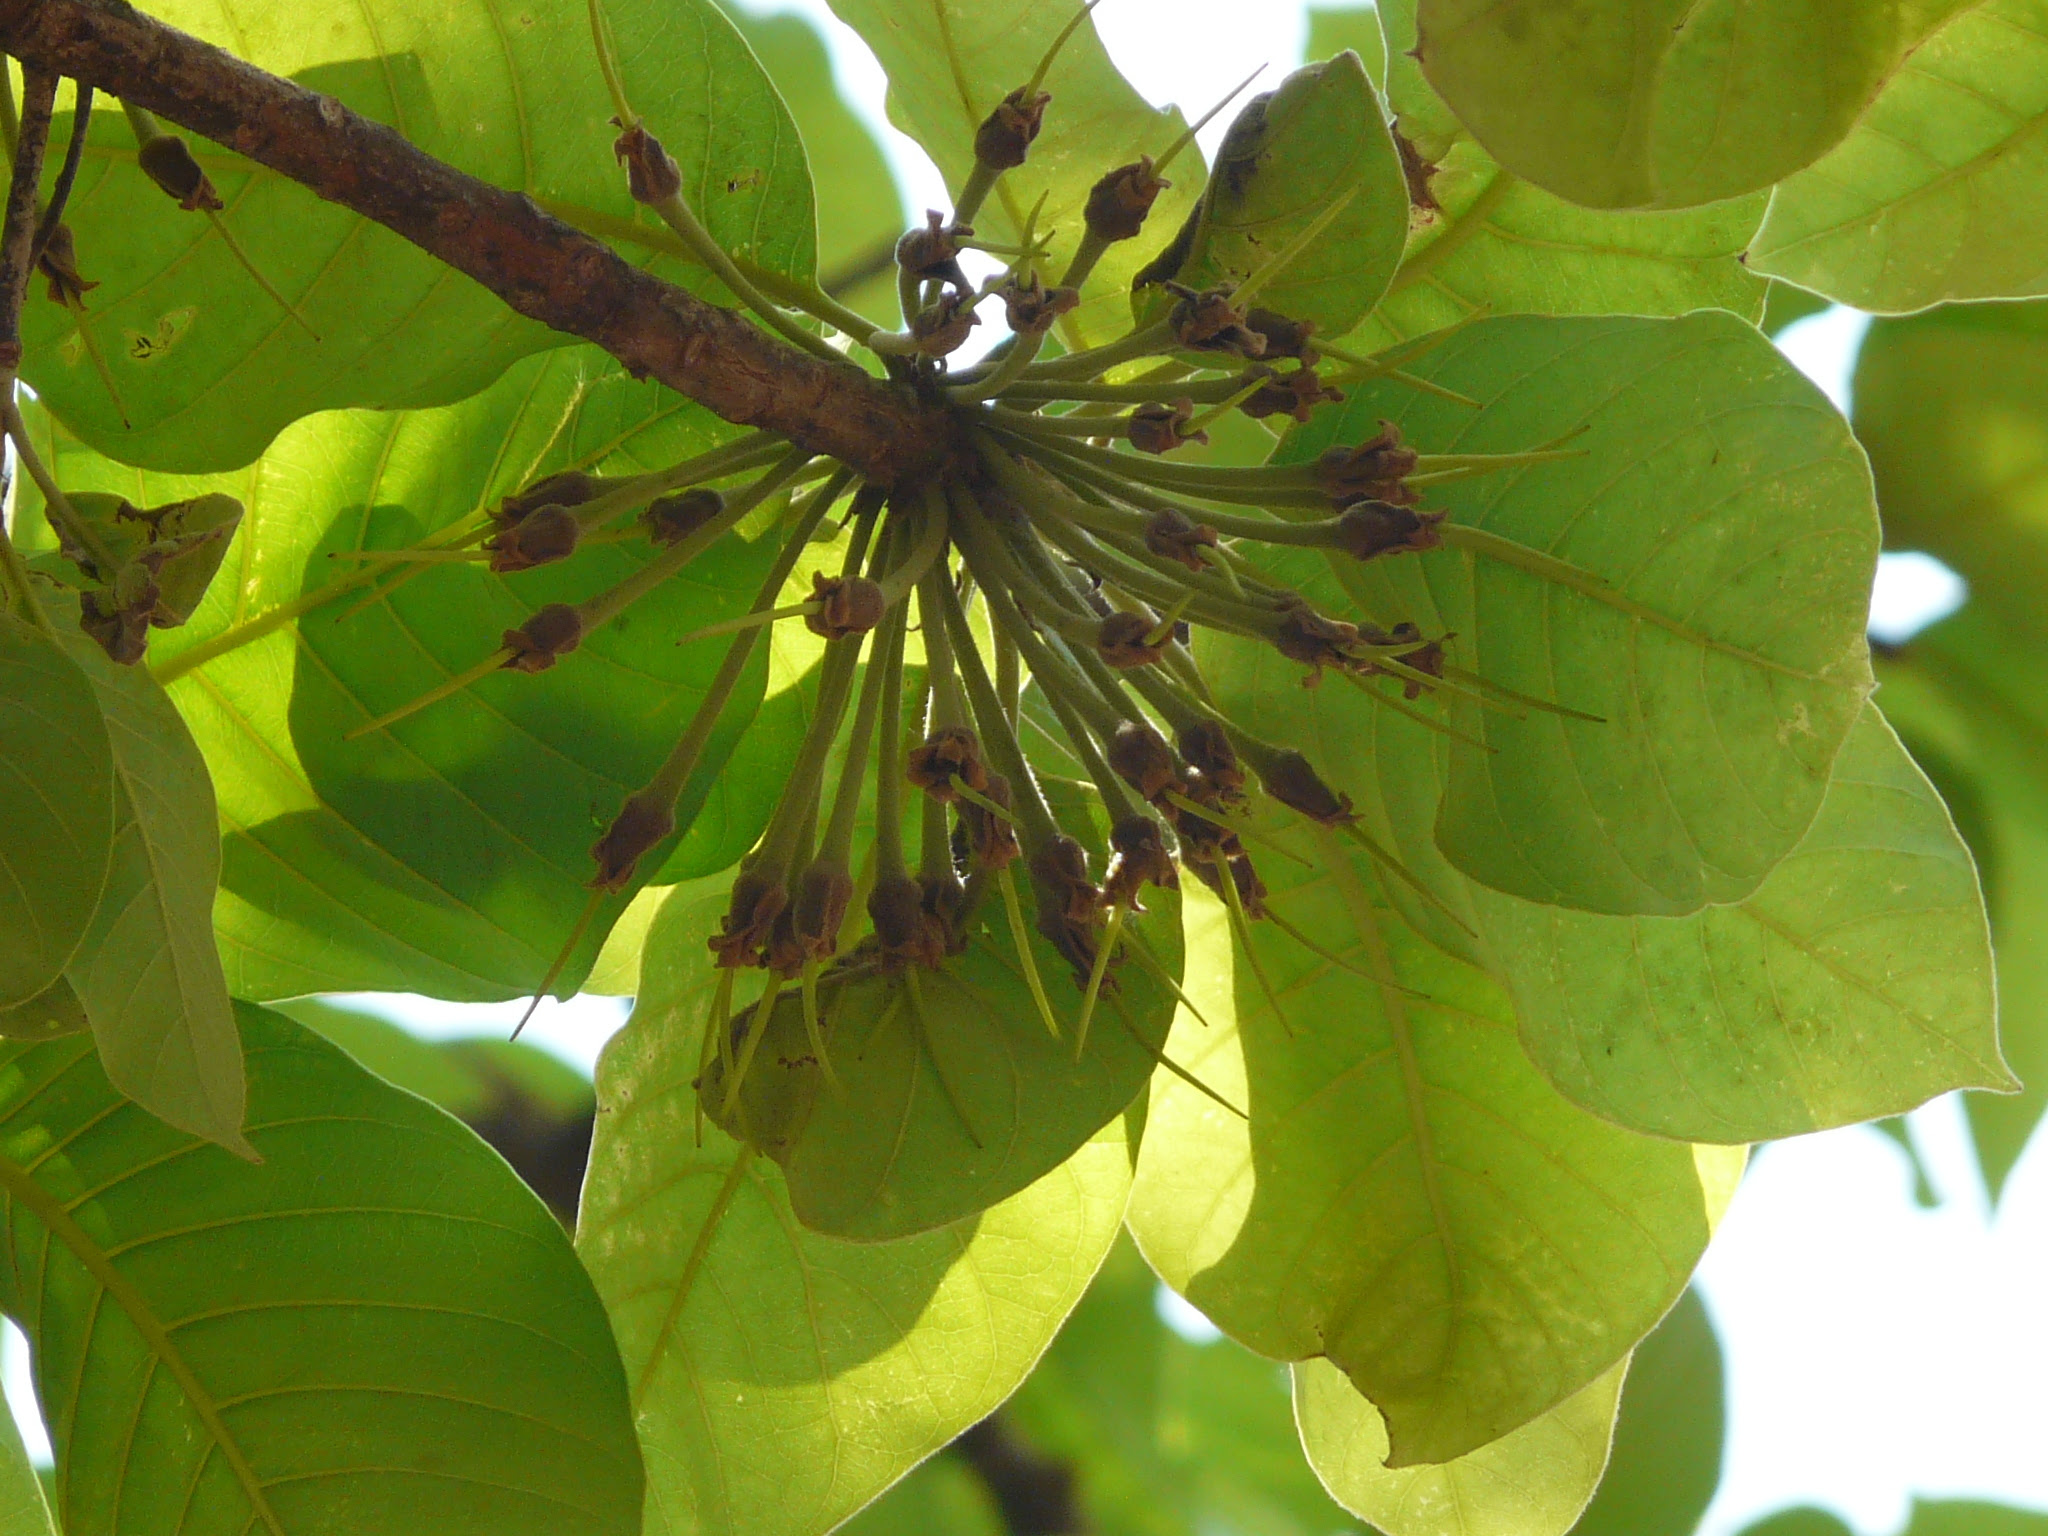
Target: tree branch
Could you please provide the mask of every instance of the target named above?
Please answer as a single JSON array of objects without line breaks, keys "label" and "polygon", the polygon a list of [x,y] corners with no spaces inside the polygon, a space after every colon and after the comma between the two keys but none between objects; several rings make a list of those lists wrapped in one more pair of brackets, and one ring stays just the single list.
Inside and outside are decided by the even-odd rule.
[{"label": "tree branch", "polygon": [[0,47],[29,68],[71,76],[223,145],[392,230],[488,288],[518,312],[601,346],[638,375],[653,377],[733,423],[776,431],[814,452],[831,455],[885,485],[935,469],[953,450],[950,418],[874,380],[852,364],[836,365],[791,348],[736,314],[640,270],[597,241],[544,214],[530,198],[483,183],[419,151],[394,130],[353,113],[338,101],[252,67],[115,0],[0,0]]}]

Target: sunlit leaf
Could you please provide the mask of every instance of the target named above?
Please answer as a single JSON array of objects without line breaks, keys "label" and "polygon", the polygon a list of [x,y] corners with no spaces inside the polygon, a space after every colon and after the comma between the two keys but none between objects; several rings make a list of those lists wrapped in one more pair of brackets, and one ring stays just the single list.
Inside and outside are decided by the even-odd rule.
[{"label": "sunlit leaf", "polygon": [[[1412,619],[1430,636],[1450,635],[1449,658],[1492,684],[1597,717],[1597,722],[1534,708],[1480,708],[1467,693],[1451,696],[1455,739],[1435,838],[1457,868],[1502,892],[1595,911],[1677,914],[1747,896],[1805,832],[1870,681],[1864,629],[1878,535],[1863,456],[1834,409],[1754,328],[1722,313],[1668,320],[1515,318],[1479,321],[1411,365],[1418,374],[1482,402],[1478,410],[1389,381],[1368,383],[1288,437],[1276,460],[1309,462],[1330,445],[1366,441],[1386,418],[1422,453],[1508,453],[1561,443],[1576,456],[1429,487],[1450,518],[1570,563],[1576,585],[1455,547],[1350,568],[1354,606],[1381,623]],[[1360,711],[1378,707],[1352,692],[1344,702]]]},{"label": "sunlit leaf", "polygon": [[1749,256],[1751,265],[1866,310],[1898,313],[1946,301],[2026,296],[2048,292],[2048,38],[2048,7],[2039,0],[1992,0],[1963,10],[1913,52],[1841,145],[1778,187]]},{"label": "sunlit leaf", "polygon": [[98,907],[110,863],[114,828],[113,766],[107,734],[91,684],[58,643],[23,619],[0,611],[0,876],[0,1007],[11,1007],[39,996],[58,981]]},{"label": "sunlit leaf", "polygon": [[798,1226],[778,1167],[707,1125],[700,1145],[694,1129],[701,1035],[715,983],[704,941],[725,906],[725,880],[678,887],[650,934],[636,1016],[599,1062],[600,1118],[578,1239],[621,1340],[649,1469],[649,1533],[826,1531],[1008,1396],[1038,1357],[1110,1248],[1124,1206],[1131,1156],[1122,1120],[1114,1121],[1065,1165],[992,1209],[920,1236],[883,1243],[844,1243]]},{"label": "sunlit leaf", "polygon": [[1303,1446],[1325,1484],[1340,1501],[1388,1536],[1561,1536],[1573,1528],[1605,1466],[1627,1362],[1618,1363],[1562,1403],[1505,1436],[1445,1463],[1392,1469],[1383,1464],[1388,1448],[1385,1426],[1377,1410],[1325,1359],[1294,1366],[1295,1396]]},{"label": "sunlit leaf", "polygon": [[17,1425],[11,1414],[0,1416],[6,1422],[0,1422],[0,1536],[57,1536],[40,1479],[30,1460]]},{"label": "sunlit leaf", "polygon": [[215,796],[205,760],[163,688],[143,668],[115,665],[82,635],[67,643],[93,689],[104,719],[115,770],[116,830],[110,869],[98,911],[65,972],[92,1026],[101,1062],[116,1088],[174,1126],[250,1156],[242,1131],[245,1091],[240,1039],[211,924],[222,859]]},{"label": "sunlit leaf", "polygon": [[[517,358],[567,342],[371,221],[205,141],[187,141],[226,205],[219,217],[267,280],[298,309],[300,325],[259,288],[204,214],[183,211],[137,169],[135,136],[121,113],[102,97],[84,169],[67,209],[84,275],[101,283],[87,296],[86,326],[110,368],[131,428],[124,428],[69,311],[36,293],[24,310],[25,377],[70,429],[121,459],[181,471],[216,471],[247,463],[291,419],[340,406],[415,408],[453,402],[484,387]],[[575,222],[652,220],[632,202],[611,150],[610,109],[582,5],[540,6],[513,17],[479,0],[423,8],[391,0],[326,13],[312,26],[301,11],[256,0],[166,0],[157,17],[395,127],[420,149],[487,181],[524,191]],[[809,178],[794,127],[745,45],[710,0],[608,0],[628,93],[683,168],[685,192],[727,248],[777,270],[808,275],[814,255]],[[704,287],[704,271],[670,258],[659,270]]]},{"label": "sunlit leaf", "polygon": [[[351,577],[356,550],[401,548],[475,516],[512,491],[563,468],[622,475],[662,467],[727,440],[734,430],[662,388],[634,381],[595,349],[574,348],[525,361],[483,394],[455,406],[411,413],[333,412],[295,424],[248,470],[200,479],[141,472],[108,461],[37,418],[60,476],[73,487],[112,490],[146,505],[217,489],[250,509],[220,576],[188,626],[157,633],[150,651],[214,770],[225,838],[219,923],[232,991],[267,998],[340,990],[415,990],[455,999],[500,999],[536,986],[586,903],[590,843],[681,734],[724,654],[717,639],[678,649],[674,636],[744,611],[772,554],[772,540],[726,539],[551,671],[535,676],[501,672],[389,729],[349,742],[345,735],[485,657],[542,603],[579,600],[635,571],[653,548],[638,535],[511,578],[490,577],[477,565],[439,565],[359,611],[368,594],[355,589],[295,620],[288,605]],[[688,827],[759,695],[756,669],[732,704],[680,809]],[[629,892],[610,899],[564,977],[573,986]],[[195,667],[181,657],[239,639],[250,642]],[[716,835],[751,840],[752,831],[721,822]]]},{"label": "sunlit leaf", "polygon": [[440,1111],[375,1079],[302,1027],[262,1009],[238,1008],[250,1069],[250,1138],[265,1159],[255,1168],[167,1126],[111,1089],[83,1038],[9,1050],[0,1080],[0,1182],[7,1189],[9,1264],[0,1276],[0,1299],[31,1337],[42,1409],[56,1444],[58,1509],[68,1536],[174,1531],[282,1536],[505,1536],[517,1532],[635,1533],[639,1528],[640,1471],[618,1358],[602,1311],[559,1226],[490,1150]]},{"label": "sunlit leaf", "polygon": [[[1738,260],[1764,212],[1763,193],[1673,213],[1617,212],[1577,206],[1503,169],[1444,106],[1408,51],[1415,47],[1414,0],[1385,0],[1377,19],[1388,35],[1387,101],[1426,175],[1427,202],[1416,208],[1405,262],[1360,337],[1375,346],[1446,326],[1478,312],[1678,314],[1698,308],[1724,308],[1754,319],[1766,285]],[[1372,24],[1373,10],[1330,13],[1333,17],[1359,18],[1337,36],[1354,46],[1351,34]]]},{"label": "sunlit leaf", "polygon": [[[832,0],[832,8],[872,48],[889,77],[888,117],[925,148],[956,192],[972,169],[974,132],[1000,99],[1027,82],[1045,50],[1079,7],[1034,0]],[[1091,22],[1083,22],[1066,44],[1043,83],[1053,99],[1025,165],[1006,173],[976,222],[978,232],[1003,240],[1014,239],[1041,193],[1046,196],[1037,231],[1057,230],[1048,267],[1056,278],[1083,235],[1082,210],[1089,190],[1103,174],[1144,154],[1159,157],[1185,127],[1180,110],[1157,111],[1118,73]],[[1080,343],[1100,343],[1129,328],[1127,295],[1134,272],[1153,257],[1185,219],[1203,185],[1202,159],[1191,146],[1167,172],[1174,186],[1158,198],[1142,237],[1115,245],[1096,269],[1086,303],[1068,319],[1069,334]]]},{"label": "sunlit leaf", "polygon": [[1534,0],[1419,0],[1422,68],[1456,113],[1509,169],[1564,197],[1589,206],[1681,208],[1722,200],[1768,186],[1814,161],[1840,140],[1921,39],[1966,0],[1793,0],[1758,11],[1735,0],[1582,0],[1562,5]]},{"label": "sunlit leaf", "polygon": [[1375,898],[1374,866],[1353,845],[1291,829],[1279,835],[1312,866],[1278,856],[1259,859],[1272,907],[1345,965],[1341,968],[1266,923],[1253,924],[1253,946],[1282,1009],[1278,1017],[1251,968],[1233,957],[1219,906],[1191,901],[1188,989],[1210,1027],[1181,1014],[1167,1049],[1218,1091],[1248,1105],[1249,1125],[1173,1080],[1156,1078],[1129,1224],[1156,1270],[1226,1331],[1263,1354],[1296,1361],[1327,1354],[1386,1417],[1395,1466],[1454,1459],[1510,1432],[1577,1392],[1615,1364],[1676,1298],[1706,1240],[1711,1212],[1694,1148],[1626,1133],[1567,1103],[1522,1056],[1504,994],[1482,974],[1428,946]]},{"label": "sunlit leaf", "polygon": [[1635,1350],[1615,1427],[1606,1472],[1592,1501],[1573,1530],[1575,1536],[1692,1536],[1715,1494],[1721,1475],[1726,1413],[1721,1349],[1698,1293],[1689,1289],[1672,1311]]}]

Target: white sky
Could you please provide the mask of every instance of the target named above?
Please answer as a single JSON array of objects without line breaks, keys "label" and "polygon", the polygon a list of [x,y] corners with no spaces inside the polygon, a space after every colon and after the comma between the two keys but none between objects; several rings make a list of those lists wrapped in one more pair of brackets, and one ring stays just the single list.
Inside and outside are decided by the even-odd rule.
[{"label": "white sky", "polygon": [[[1912,1130],[1942,1202],[1930,1211],[1914,1204],[1912,1175],[1901,1149],[1874,1131],[1852,1128],[1777,1144],[1761,1151],[1698,1277],[1728,1354],[1731,1419],[1725,1480],[1700,1536],[1729,1536],[1768,1511],[1799,1502],[1831,1506],[1865,1536],[1884,1536],[1903,1527],[1913,1497],[1983,1497],[2048,1509],[2048,1158],[2038,1137],[1992,1218],[1967,1143],[1960,1106],[1945,1099],[1912,1116]],[[1147,96],[1198,110],[1236,85],[1260,58],[1281,72],[1298,62],[1306,33],[1302,0],[1105,0],[1095,21],[1116,61]],[[799,11],[818,23],[830,42],[841,87],[884,139],[913,208],[943,205],[944,188],[926,156],[883,121],[883,75],[866,48],[816,0],[755,0],[754,9]],[[1898,640],[1961,602],[1961,582],[1927,556],[1886,556],[1873,609],[1873,632]],[[1842,406],[1866,318],[1838,308],[1799,323],[1780,339],[1785,352]],[[616,1000],[588,998],[542,1008],[525,1036],[587,1068],[625,1013]],[[401,1005],[407,1024],[433,1037],[505,1032],[521,1005],[470,1009],[418,999]],[[39,1460],[50,1455],[28,1388],[25,1348],[9,1324],[4,1386]],[[1204,1321],[1166,1307],[1170,1319],[1198,1334]],[[1209,149],[1227,126],[1227,113],[1203,135]]]}]

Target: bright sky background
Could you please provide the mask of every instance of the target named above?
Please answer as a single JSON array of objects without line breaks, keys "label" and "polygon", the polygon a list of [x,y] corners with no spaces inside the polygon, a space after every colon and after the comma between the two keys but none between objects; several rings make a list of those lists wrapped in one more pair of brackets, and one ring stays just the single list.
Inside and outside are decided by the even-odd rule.
[{"label": "bright sky background", "polygon": [[[1799,1502],[1831,1506],[1865,1536],[1887,1536],[1904,1526],[1912,1497],[1984,1497],[2048,1510],[2048,1154],[2038,1136],[1993,1216],[1969,1149],[1960,1105],[1944,1099],[1914,1114],[1910,1128],[1940,1201],[1932,1210],[1915,1205],[1912,1170],[1900,1148],[1877,1132],[1854,1128],[1772,1145],[1760,1152],[1698,1277],[1729,1358],[1730,1433],[1723,1487],[1700,1536],[1730,1536],[1769,1511]],[[1104,0],[1095,22],[1124,72],[1153,100],[1198,111],[1236,85],[1259,58],[1273,61],[1268,80],[1298,63],[1306,35],[1303,0]],[[884,76],[865,47],[816,0],[753,0],[756,10],[798,10],[818,23],[830,42],[842,90],[883,137],[913,208],[944,205],[943,185],[928,158],[883,120]],[[1962,601],[1961,581],[1928,556],[1891,555],[1881,567],[1871,626],[1882,638],[1900,640]],[[1785,352],[1843,407],[1866,317],[1839,308],[1798,323],[1780,338]],[[586,998],[542,1009],[525,1035],[587,1069],[626,1011],[618,1000]],[[418,999],[400,1005],[404,1021],[424,1035],[503,1034],[522,1005],[474,1009]],[[25,1347],[9,1324],[4,1386],[39,1460],[49,1455],[27,1380]],[[1194,1334],[1204,1323],[1183,1307],[1162,1309]],[[1203,135],[1209,150],[1227,126],[1227,113]]]}]

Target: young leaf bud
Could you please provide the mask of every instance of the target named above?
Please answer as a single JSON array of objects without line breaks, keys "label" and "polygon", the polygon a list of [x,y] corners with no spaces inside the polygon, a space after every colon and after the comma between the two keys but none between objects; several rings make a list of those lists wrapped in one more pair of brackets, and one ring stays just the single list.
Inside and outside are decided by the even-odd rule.
[{"label": "young leaf bud", "polygon": [[1352,503],[1337,521],[1337,545],[1358,560],[1369,560],[1385,554],[1432,549],[1442,544],[1438,526],[1448,514],[1442,511],[1424,512],[1382,501],[1368,500]]},{"label": "young leaf bud", "polygon": [[1135,238],[1142,230],[1149,212],[1160,194],[1173,184],[1154,175],[1152,157],[1141,155],[1137,161],[1112,169],[1092,186],[1084,206],[1084,220],[1087,230],[1098,242],[1111,243]]},{"label": "young leaf bud", "polygon": [[676,831],[672,803],[668,796],[642,791],[628,797],[617,816],[592,847],[591,854],[598,872],[590,883],[593,888],[609,891],[622,890],[631,880],[641,858]]},{"label": "young leaf bud", "polygon": [[861,576],[830,577],[814,572],[812,601],[820,605],[818,612],[806,616],[806,627],[814,634],[830,641],[872,631],[886,614],[886,595],[878,583]]},{"label": "young leaf bud", "polygon": [[138,163],[144,173],[185,211],[219,211],[225,205],[182,138],[165,133],[142,144],[138,152]]},{"label": "young leaf bud", "polygon": [[1027,87],[1020,87],[1007,94],[979,127],[973,143],[977,163],[991,170],[1007,170],[1023,164],[1031,144],[1039,133],[1050,95],[1042,91],[1027,95]]},{"label": "young leaf bud", "polygon": [[583,621],[575,608],[565,603],[551,603],[541,608],[520,628],[504,630],[502,644],[513,653],[504,663],[505,668],[531,674],[551,669],[560,656],[576,650],[583,636]]},{"label": "young leaf bud", "polygon": [[639,124],[623,131],[614,144],[615,157],[627,165],[629,180],[629,191],[634,201],[655,206],[674,197],[681,191],[682,178],[679,166],[658,140]]},{"label": "young leaf bud", "polygon": [[1149,403],[1134,408],[1128,419],[1127,436],[1132,445],[1140,451],[1161,454],[1173,451],[1191,442],[1207,445],[1210,440],[1206,431],[1187,431],[1194,414],[1192,401],[1184,398],[1171,404]]},{"label": "young leaf bud", "polygon": [[1402,445],[1398,428],[1383,419],[1380,434],[1354,447],[1333,447],[1322,454],[1317,463],[1317,483],[1339,511],[1361,501],[1374,500],[1410,506],[1420,498],[1405,484],[1405,477],[1416,468],[1417,454]]},{"label": "young leaf bud", "polygon": [[704,487],[695,487],[684,491],[656,498],[641,514],[638,520],[642,529],[656,545],[666,547],[679,543],[723,513],[726,504],[723,496],[715,490]]},{"label": "young leaf bud", "polygon": [[1154,644],[1151,637],[1158,624],[1157,620],[1146,615],[1127,612],[1115,612],[1104,617],[1099,624],[1095,644],[1096,652],[1106,664],[1113,668],[1124,670],[1157,663],[1164,654],[1164,640]]},{"label": "young leaf bud", "polygon": [[1198,552],[1203,547],[1216,548],[1219,536],[1211,525],[1194,523],[1179,511],[1161,508],[1149,521],[1143,534],[1147,550],[1162,558],[1175,561],[1192,571],[1203,571],[1207,565]]},{"label": "young leaf bud", "polygon": [[581,533],[581,525],[571,510],[561,506],[541,506],[530,512],[518,522],[486,540],[483,547],[492,553],[489,569],[498,574],[508,574],[565,559],[576,549]]}]

